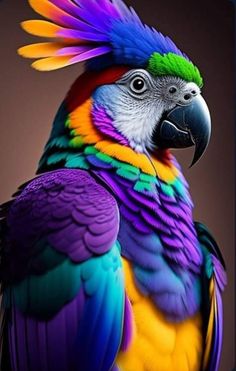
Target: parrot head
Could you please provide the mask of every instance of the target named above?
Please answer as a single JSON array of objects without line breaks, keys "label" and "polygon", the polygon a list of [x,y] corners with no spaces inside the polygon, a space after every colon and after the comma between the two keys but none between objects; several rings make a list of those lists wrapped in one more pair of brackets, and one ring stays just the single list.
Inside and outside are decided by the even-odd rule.
[{"label": "parrot head", "polygon": [[[25,57],[38,59],[33,63],[33,67],[42,71],[48,71],[85,61],[86,72],[76,81],[68,93],[65,101],[70,120],[69,126],[75,143],[80,145],[93,144],[106,140],[131,148],[134,152],[154,154],[159,150],[196,146],[192,165],[198,161],[204,152],[209,142],[211,130],[211,121],[209,111],[201,93],[203,80],[197,67],[177,47],[170,39],[154,29],[143,24],[133,8],[128,7],[120,0],[48,0],[29,0],[30,5],[37,13],[50,20],[31,20],[22,23],[22,27],[30,34],[53,39],[53,41],[25,46],[19,49],[19,54]],[[89,120],[82,124],[81,109],[83,105],[88,107]]]},{"label": "parrot head", "polygon": [[106,112],[112,119],[112,124],[115,128],[136,152],[145,153],[145,150],[154,151],[158,148],[183,148],[195,145],[196,147],[193,163],[195,163],[202,155],[209,141],[210,129],[210,115],[206,104],[201,95],[199,86],[194,82],[188,82],[179,77],[171,76],[156,76],[146,69],[131,69],[113,84],[98,87],[93,94],[94,106],[103,107]]}]

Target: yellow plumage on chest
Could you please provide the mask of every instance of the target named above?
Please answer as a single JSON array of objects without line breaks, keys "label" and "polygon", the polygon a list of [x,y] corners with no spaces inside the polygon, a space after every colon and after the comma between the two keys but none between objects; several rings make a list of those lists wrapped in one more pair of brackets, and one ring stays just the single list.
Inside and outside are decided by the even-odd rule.
[{"label": "yellow plumage on chest", "polygon": [[120,352],[117,359],[117,364],[120,371],[200,371],[202,351],[201,318],[199,314],[181,323],[172,323],[167,321],[164,316],[156,307],[149,298],[142,295],[137,289],[134,281],[131,267],[128,261],[123,258],[123,265],[125,274],[126,292],[132,305],[133,315],[133,338],[131,344],[126,352]]}]

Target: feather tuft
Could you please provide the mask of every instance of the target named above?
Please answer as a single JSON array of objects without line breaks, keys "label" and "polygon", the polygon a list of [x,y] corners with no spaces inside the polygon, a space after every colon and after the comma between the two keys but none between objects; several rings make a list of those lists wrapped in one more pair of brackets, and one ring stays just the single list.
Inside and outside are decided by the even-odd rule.
[{"label": "feather tuft", "polygon": [[[55,70],[79,62],[91,60],[87,65],[88,69],[100,69],[115,64],[141,68],[145,68],[153,63],[153,54],[163,58],[167,55],[176,55],[178,59],[172,59],[170,64],[169,58],[163,59],[165,66],[160,65],[160,75],[166,74],[171,75],[178,70],[178,76],[189,81],[193,76],[193,81],[202,81],[199,72],[184,53],[180,51],[170,38],[166,37],[159,32],[143,23],[133,8],[128,6],[121,0],[28,0],[30,5],[45,20],[31,20],[23,22],[22,26],[25,31],[33,35],[52,39],[51,44],[41,43],[32,46],[20,48],[18,52],[22,56],[28,58],[47,58],[33,63],[33,67],[41,71]],[[159,76],[159,64],[155,68],[155,74]],[[69,43],[70,49],[65,49]],[[82,44],[84,49],[79,49]]]}]

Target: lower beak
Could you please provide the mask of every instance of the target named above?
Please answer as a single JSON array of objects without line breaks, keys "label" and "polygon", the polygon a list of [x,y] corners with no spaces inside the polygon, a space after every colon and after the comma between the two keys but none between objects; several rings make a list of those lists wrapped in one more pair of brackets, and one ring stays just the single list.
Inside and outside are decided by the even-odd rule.
[{"label": "lower beak", "polygon": [[211,133],[211,120],[209,111],[206,103],[202,96],[198,94],[189,105],[177,106],[166,114],[156,129],[153,138],[153,142],[160,148],[186,148],[195,145],[195,154],[191,166],[193,166],[201,157],[205,151],[208,145]]}]

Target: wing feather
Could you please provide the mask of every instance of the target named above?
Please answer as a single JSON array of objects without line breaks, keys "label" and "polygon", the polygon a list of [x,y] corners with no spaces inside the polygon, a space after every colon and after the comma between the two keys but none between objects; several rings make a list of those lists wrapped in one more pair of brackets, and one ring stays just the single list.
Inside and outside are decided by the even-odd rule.
[{"label": "wing feather", "polygon": [[7,342],[13,371],[46,371],[52,370],[63,371],[83,369],[85,371],[106,371],[112,367],[120,347],[123,330],[124,296],[124,286],[119,244],[116,241],[119,224],[118,211],[116,203],[112,196],[87,173],[79,170],[60,170],[42,175],[25,185],[16,195],[16,199],[4,206],[4,222],[8,226],[2,235],[4,240],[1,246],[1,279],[3,283],[4,311],[10,315],[5,322],[3,340]]},{"label": "wing feather", "polygon": [[223,317],[222,294],[227,281],[225,269],[225,264],[222,256],[217,244],[208,230],[202,223],[194,223],[198,234],[198,238],[205,258],[205,265],[203,281],[206,293],[206,298],[205,309],[203,315],[206,327],[204,352],[203,359],[203,371],[217,371],[219,367],[220,358],[222,346],[223,322]]}]

